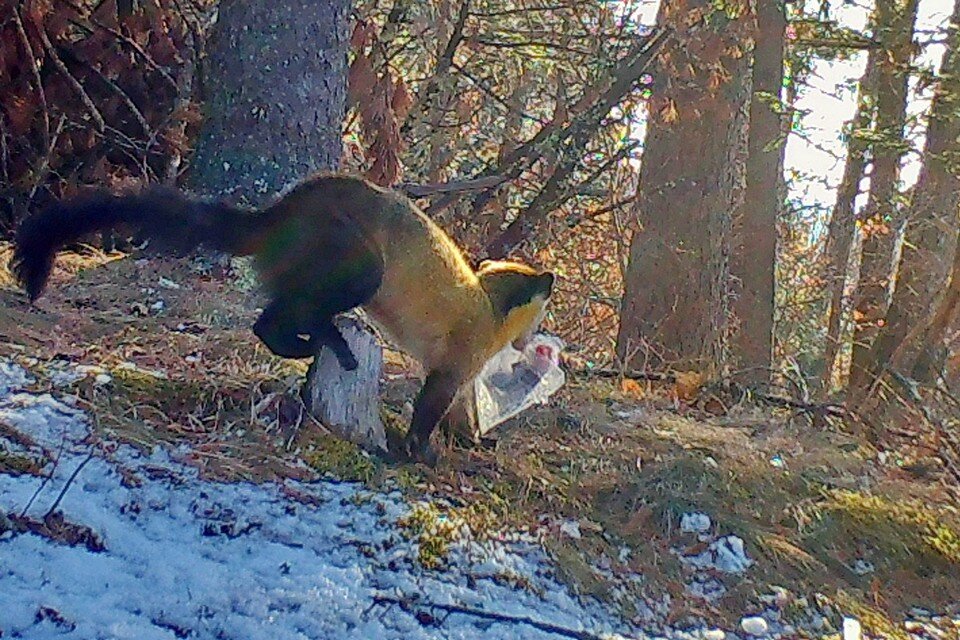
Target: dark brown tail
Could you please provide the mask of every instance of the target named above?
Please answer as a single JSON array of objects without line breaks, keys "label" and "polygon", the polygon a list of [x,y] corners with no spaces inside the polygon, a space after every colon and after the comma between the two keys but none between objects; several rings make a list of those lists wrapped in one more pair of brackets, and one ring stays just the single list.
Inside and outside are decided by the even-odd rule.
[{"label": "dark brown tail", "polygon": [[17,277],[32,301],[41,294],[51,271],[57,250],[91,233],[109,229],[125,224],[139,231],[138,236],[171,253],[188,252],[202,245],[206,248],[236,254],[243,253],[243,247],[261,228],[261,218],[234,206],[195,200],[173,189],[156,188],[142,194],[118,196],[101,192],[58,203],[24,220],[16,232],[14,255],[10,263]]}]

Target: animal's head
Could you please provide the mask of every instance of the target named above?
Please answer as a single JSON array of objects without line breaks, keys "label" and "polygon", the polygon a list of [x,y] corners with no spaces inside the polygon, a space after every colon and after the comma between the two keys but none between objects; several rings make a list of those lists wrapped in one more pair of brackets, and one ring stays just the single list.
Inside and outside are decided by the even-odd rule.
[{"label": "animal's head", "polygon": [[518,348],[522,347],[539,326],[546,312],[546,306],[552,293],[554,275],[550,272],[538,270],[519,262],[486,260],[480,264],[477,275],[501,323],[504,337]]}]

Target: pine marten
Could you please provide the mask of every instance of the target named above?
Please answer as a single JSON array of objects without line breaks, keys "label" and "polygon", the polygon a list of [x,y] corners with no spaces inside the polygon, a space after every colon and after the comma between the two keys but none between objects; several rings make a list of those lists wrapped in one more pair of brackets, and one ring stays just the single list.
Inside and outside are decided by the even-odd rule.
[{"label": "pine marten", "polygon": [[257,211],[196,199],[171,188],[154,188],[137,195],[117,195],[101,192],[61,202],[25,219],[17,231],[12,268],[32,301],[42,293],[59,249],[89,233],[125,225],[162,250],[178,253],[202,247],[235,255],[251,255],[270,299],[252,329],[274,355],[286,358],[306,358],[316,355],[324,345],[331,349],[344,369],[353,370],[358,362],[333,322],[335,315],[361,306],[381,330],[401,348],[421,362],[427,373],[400,456],[432,463],[435,457],[429,442],[432,431],[448,410],[459,390],[477,375],[487,360],[509,343],[522,344],[539,325],[552,290],[554,275],[516,262],[485,261],[474,271],[455,242],[406,197],[357,177],[321,173],[303,181],[270,205]]}]

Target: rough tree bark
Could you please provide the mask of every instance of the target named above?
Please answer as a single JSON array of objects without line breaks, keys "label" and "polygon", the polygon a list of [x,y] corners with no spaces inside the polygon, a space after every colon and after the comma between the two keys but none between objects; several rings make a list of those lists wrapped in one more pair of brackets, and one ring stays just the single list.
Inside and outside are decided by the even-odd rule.
[{"label": "rough tree bark", "polygon": [[191,167],[193,184],[200,190],[257,205],[269,200],[277,191],[316,170],[334,168],[339,162],[342,147],[341,134],[345,100],[348,0],[320,3],[303,0],[283,0],[268,3],[251,0],[224,0],[219,5],[218,19],[208,44],[208,57],[205,72],[210,95],[205,96],[205,119]]},{"label": "rough tree bark", "polygon": [[856,231],[855,202],[860,193],[860,183],[863,177],[866,164],[866,154],[869,146],[867,134],[872,124],[876,108],[876,66],[879,53],[878,49],[871,49],[868,54],[866,67],[858,87],[857,109],[853,119],[848,125],[849,137],[846,162],[829,224],[823,260],[822,275],[829,302],[823,372],[821,382],[822,389],[828,392],[832,389],[836,359],[842,346],[841,337],[844,316],[847,312],[847,301],[845,295],[850,260]]},{"label": "rough tree bark", "polygon": [[659,23],[675,29],[675,38],[660,51],[654,96],[649,105],[650,114],[640,182],[639,215],[642,227],[632,239],[617,347],[619,357],[630,367],[669,366],[707,370],[723,365],[727,359],[732,212],[738,209],[743,193],[751,78],[745,44],[753,36],[755,21],[745,2],[717,4],[708,0],[665,0],[660,8]]},{"label": "rough tree bark", "polygon": [[[315,2],[311,0],[224,0],[219,5],[218,20],[209,39],[206,73],[210,95],[205,96],[205,119],[192,163],[190,181],[195,191],[253,206],[264,205],[290,184],[318,170],[336,168],[341,157],[346,88],[349,1]],[[303,392],[308,406],[319,419],[341,435],[367,445],[382,446],[384,441],[378,406],[379,349],[370,334],[348,331],[346,336],[362,366],[352,373],[342,372],[333,356],[322,352],[311,365]]]},{"label": "rough tree bark", "polygon": [[784,75],[784,43],[786,20],[784,3],[780,0],[769,0],[757,4],[757,34],[753,57],[753,84],[750,113],[745,196],[734,222],[736,242],[732,257],[731,273],[741,284],[734,306],[734,313],[739,321],[736,344],[736,353],[745,381],[762,382],[769,379],[772,361],[774,323],[776,244],[776,224],[782,209],[784,190],[783,164],[784,160],[783,116],[779,104]]},{"label": "rough tree bark", "polygon": [[867,205],[860,216],[862,239],[861,267],[856,297],[853,352],[850,379],[850,395],[855,398],[869,386],[875,366],[871,359],[871,347],[879,329],[884,324],[896,275],[896,245],[903,223],[899,174],[900,162],[909,145],[904,141],[909,74],[914,50],[913,37],[917,13],[918,0],[878,0],[876,7],[877,38],[881,49],[876,69],[877,79],[876,118],[872,148],[873,164]]},{"label": "rough tree bark", "polygon": [[[911,372],[918,381],[929,383],[935,381],[946,357],[944,339],[948,330],[957,320],[960,309],[960,250],[954,252],[954,256],[950,274],[944,294],[929,320],[924,324],[918,336],[919,352]],[[955,241],[960,241],[960,236]]]},{"label": "rough tree bark", "polygon": [[902,371],[911,371],[921,347],[906,339],[914,327],[926,323],[932,306],[944,288],[950,269],[950,257],[957,244],[958,210],[960,203],[960,27],[960,0],[957,0],[949,28],[946,47],[930,111],[927,135],[919,178],[914,190],[907,220],[906,235],[894,297],[885,322],[874,343],[869,360],[874,365],[871,378],[887,365],[892,364]]}]

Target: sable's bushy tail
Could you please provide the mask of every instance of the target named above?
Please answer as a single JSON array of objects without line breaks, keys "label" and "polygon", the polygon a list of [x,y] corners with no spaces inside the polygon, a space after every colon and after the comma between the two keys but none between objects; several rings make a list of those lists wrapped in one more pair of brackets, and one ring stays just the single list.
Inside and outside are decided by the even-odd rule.
[{"label": "sable's bushy tail", "polygon": [[51,271],[58,250],[88,234],[126,224],[139,231],[139,236],[171,252],[186,252],[203,245],[207,248],[237,254],[244,253],[243,246],[257,231],[260,225],[259,217],[241,209],[220,203],[210,203],[192,199],[173,189],[156,188],[137,195],[116,196],[103,191],[58,203],[25,219],[17,230],[11,267],[32,301],[41,294]]}]

